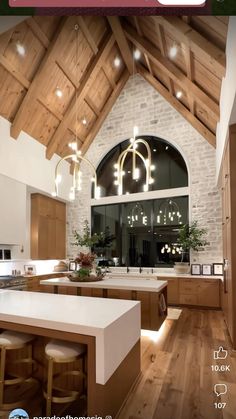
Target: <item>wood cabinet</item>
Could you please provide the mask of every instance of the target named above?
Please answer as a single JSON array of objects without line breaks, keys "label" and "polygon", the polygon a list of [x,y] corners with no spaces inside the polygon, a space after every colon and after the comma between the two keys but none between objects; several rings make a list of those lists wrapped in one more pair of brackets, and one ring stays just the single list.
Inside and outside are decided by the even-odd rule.
[{"label": "wood cabinet", "polygon": [[[111,289],[99,289],[87,287],[82,287],[78,289],[81,296],[99,297],[108,298],[141,301],[141,325],[142,329],[153,330],[158,330],[165,319],[167,314],[167,310],[161,313],[159,299],[161,294],[163,293],[166,301],[167,295],[167,288],[165,288],[160,292],[135,291],[133,290]],[[59,286],[59,290],[64,287]]]},{"label": "wood cabinet", "polygon": [[40,194],[32,194],[31,197],[31,259],[64,259],[66,255],[66,205],[59,201]]},{"label": "wood cabinet", "polygon": [[168,283],[167,293],[168,297],[168,304],[171,305],[179,304],[179,282],[178,278],[169,278],[167,279]]},{"label": "wood cabinet", "polygon": [[[27,287],[27,291],[42,292],[49,293],[53,293],[54,289],[52,285],[51,287],[49,286],[47,287],[40,285],[40,281],[52,278],[57,278],[67,276],[67,274],[65,273],[53,273],[51,274],[39,275],[29,276],[27,277],[27,281],[26,285]],[[68,287],[63,287],[66,288]]]},{"label": "wood cabinet", "polygon": [[185,305],[193,305],[212,308],[220,308],[220,280],[216,278],[204,279],[206,278],[179,278],[179,303]]},{"label": "wood cabinet", "polygon": [[222,162],[221,177],[222,209],[222,223],[223,245],[223,255],[225,263],[224,277],[224,281],[221,287],[221,291],[222,307],[224,312],[225,318],[232,341],[234,349],[236,349],[236,285],[234,278],[236,271],[236,247],[235,243],[236,229],[236,196],[235,192],[236,184],[236,167],[235,163],[236,155],[236,124],[229,127],[229,135]]}]

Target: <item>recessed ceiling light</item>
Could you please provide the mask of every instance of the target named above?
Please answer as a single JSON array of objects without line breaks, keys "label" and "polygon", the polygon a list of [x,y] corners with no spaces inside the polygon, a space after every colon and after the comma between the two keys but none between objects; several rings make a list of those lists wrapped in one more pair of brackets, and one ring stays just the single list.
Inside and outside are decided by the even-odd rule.
[{"label": "recessed ceiling light", "polygon": [[182,92],[181,91],[177,91],[176,94],[176,98],[179,99],[182,97]]},{"label": "recessed ceiling light", "polygon": [[58,86],[55,90],[55,95],[59,98],[61,98],[63,96],[63,92],[62,91]]},{"label": "recessed ceiling light", "polygon": [[26,51],[24,46],[18,41],[16,44],[16,49],[19,55],[24,56],[25,56]]},{"label": "recessed ceiling light", "polygon": [[156,152],[158,150],[154,149],[153,148],[153,152]]},{"label": "recessed ceiling light", "polygon": [[141,53],[137,48],[134,52],[134,59],[139,60],[141,56]]},{"label": "recessed ceiling light", "polygon": [[86,118],[83,118],[82,123],[84,125],[88,124],[87,123],[87,122]]},{"label": "recessed ceiling light", "polygon": [[171,58],[175,58],[176,54],[177,56],[178,49],[176,45],[174,45],[170,48],[169,53],[169,57]]},{"label": "recessed ceiling light", "polygon": [[121,59],[118,57],[117,56],[114,60],[114,66],[118,68],[119,66],[120,68],[121,63]]}]

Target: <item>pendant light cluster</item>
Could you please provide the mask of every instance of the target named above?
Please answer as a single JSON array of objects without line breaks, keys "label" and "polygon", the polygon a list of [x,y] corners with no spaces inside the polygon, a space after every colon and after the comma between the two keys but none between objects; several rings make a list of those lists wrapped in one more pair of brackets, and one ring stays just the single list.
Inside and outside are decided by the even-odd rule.
[{"label": "pendant light cluster", "polygon": [[157,214],[157,224],[163,224],[161,225],[172,224],[177,224],[181,225],[182,223],[181,219],[182,215],[176,202],[171,199],[166,199],[160,206],[158,211]]},{"label": "pendant light cluster", "polygon": [[[147,141],[141,138],[135,139],[139,129],[135,126],[133,130],[133,136],[130,140],[130,144],[128,146],[120,155],[117,162],[114,166],[115,170],[114,174],[115,178],[114,184],[117,185],[118,195],[123,195],[123,178],[126,173],[124,169],[127,157],[131,154],[132,160],[132,179],[136,181],[140,179],[140,168],[137,161],[143,165],[145,169],[145,182],[143,186],[143,191],[147,192],[149,189],[149,185],[154,183],[154,179],[152,178],[151,173],[156,167],[152,164],[151,155],[151,150],[149,145]],[[145,149],[145,153],[143,154],[138,150],[139,144],[143,144]]]},{"label": "pendant light cluster", "polygon": [[128,216],[127,217],[129,226],[132,227],[136,224],[141,222],[143,225],[147,225],[147,217],[145,214],[143,207],[140,203],[135,203],[135,204],[132,208]]},{"label": "pendant light cluster", "polygon": [[[97,186],[97,177],[96,170],[93,164],[86,158],[81,155],[81,152],[78,148],[77,122],[78,118],[78,112],[77,105],[78,101],[77,99],[78,93],[76,88],[75,99],[75,108],[76,130],[75,141],[69,144],[69,147],[74,151],[70,154],[60,159],[57,164],[55,170],[55,190],[51,195],[55,197],[59,196],[59,185],[62,181],[62,177],[59,171],[60,166],[63,161],[67,161],[72,162],[73,166],[72,184],[69,195],[70,200],[74,200],[76,191],[82,191],[82,173],[80,167],[82,162],[89,166],[92,172],[93,176],[91,180],[94,182],[94,198],[97,199],[100,197],[100,187]],[[77,23],[74,28],[75,32],[76,40],[76,58],[75,68],[78,61],[78,50],[79,38],[78,40],[79,27]],[[83,118],[82,122],[84,125],[88,123],[85,118]],[[57,88],[58,92],[60,90]]]},{"label": "pendant light cluster", "polygon": [[180,247],[173,245],[165,244],[161,250],[161,253],[164,254],[165,252],[168,253],[177,254],[181,254],[182,252],[182,247]]}]

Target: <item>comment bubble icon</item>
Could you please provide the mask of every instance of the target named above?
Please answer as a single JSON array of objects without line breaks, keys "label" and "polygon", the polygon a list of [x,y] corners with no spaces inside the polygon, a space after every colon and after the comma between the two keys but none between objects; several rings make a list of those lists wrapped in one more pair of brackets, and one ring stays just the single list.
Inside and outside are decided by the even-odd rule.
[{"label": "comment bubble icon", "polygon": [[214,392],[217,396],[218,397],[227,393],[227,385],[225,384],[215,384],[214,388]]}]

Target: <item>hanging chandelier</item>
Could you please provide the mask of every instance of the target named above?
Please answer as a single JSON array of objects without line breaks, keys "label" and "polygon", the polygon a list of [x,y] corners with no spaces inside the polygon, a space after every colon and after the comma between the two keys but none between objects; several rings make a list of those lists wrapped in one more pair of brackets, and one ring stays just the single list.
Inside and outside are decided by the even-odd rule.
[{"label": "hanging chandelier", "polygon": [[168,253],[177,254],[175,253],[181,254],[182,252],[182,247],[177,247],[179,246],[171,244],[169,245],[170,244],[166,244],[162,247],[161,252],[163,255],[165,252]]},{"label": "hanging chandelier", "polygon": [[166,225],[167,224],[182,224],[181,218],[182,216],[180,212],[179,208],[176,202],[171,199],[166,199],[159,207],[159,209],[157,213],[157,223]]},{"label": "hanging chandelier", "polygon": [[[143,186],[143,191],[147,192],[149,189],[149,185],[153,183],[154,179],[152,178],[151,173],[156,167],[152,165],[151,156],[151,150],[149,145],[147,141],[141,138],[135,138],[139,129],[135,126],[133,130],[133,138],[130,139],[130,143],[126,149],[121,153],[116,164],[114,166],[115,170],[114,174],[115,178],[114,184],[117,185],[118,195],[123,195],[123,180],[125,173],[124,166],[125,168],[125,161],[130,154],[132,158],[132,179],[136,181],[140,179],[140,168],[137,162],[138,158],[144,166],[145,172],[145,182]],[[139,144],[143,144],[145,149],[145,153],[143,154],[138,149]]]},{"label": "hanging chandelier", "polygon": [[[96,170],[94,166],[88,159],[81,155],[81,152],[78,148],[78,136],[77,131],[78,111],[77,107],[78,97],[78,91],[76,87],[75,94],[75,120],[76,124],[75,133],[75,141],[74,141],[68,145],[72,150],[74,152],[61,158],[58,162],[55,168],[55,189],[53,193],[52,191],[52,196],[56,197],[59,196],[59,185],[62,180],[62,176],[59,170],[62,162],[67,161],[72,162],[73,167],[72,180],[72,185],[70,189],[69,196],[70,200],[74,200],[76,191],[82,191],[82,173],[80,167],[82,162],[86,164],[91,170],[93,176],[91,180],[94,182],[94,198],[97,199],[100,197],[100,187],[97,186],[97,177]],[[78,61],[78,33],[79,27],[77,23],[74,27],[76,38],[76,49],[75,60],[76,58],[75,69]]]},{"label": "hanging chandelier", "polygon": [[135,204],[132,208],[128,216],[127,217],[129,226],[132,227],[135,225],[133,224],[140,223],[140,221],[143,225],[147,225],[147,217],[145,214],[142,204],[138,203],[135,203]]}]

